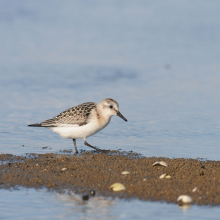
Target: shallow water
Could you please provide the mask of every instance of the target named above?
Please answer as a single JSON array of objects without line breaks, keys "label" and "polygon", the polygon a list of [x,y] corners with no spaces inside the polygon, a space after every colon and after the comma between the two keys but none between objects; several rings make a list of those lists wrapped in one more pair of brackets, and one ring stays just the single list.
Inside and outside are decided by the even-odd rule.
[{"label": "shallow water", "polygon": [[[147,219],[159,219],[163,218],[164,220],[175,219],[219,219],[220,211],[220,207],[216,208],[205,206],[180,207],[174,204],[167,205],[166,203],[158,202],[145,202],[134,199],[129,201],[125,200],[97,197],[92,198],[87,201],[82,201],[82,199],[79,195],[63,193],[63,194],[49,192],[46,190],[22,189],[10,191],[8,190],[0,190],[1,195],[0,199],[1,207],[0,205],[1,219],[121,219]],[[28,209],[24,209],[23,207],[29,207]]]},{"label": "shallow water", "polygon": [[[211,5],[208,1],[193,2],[189,1],[178,2],[174,1],[163,2],[137,1],[107,1],[103,2],[65,1],[60,5],[59,1],[42,1],[32,2],[24,1],[1,1],[0,16],[0,101],[1,105],[0,114],[0,152],[13,154],[57,152],[64,149],[73,149],[72,140],[64,140],[56,134],[46,129],[27,127],[27,124],[39,122],[52,117],[72,106],[89,101],[98,102],[104,98],[109,97],[113,98],[119,102],[121,113],[128,119],[127,123],[117,117],[113,117],[110,124],[102,131],[88,139],[89,143],[98,147],[107,149],[128,151],[132,150],[147,156],[205,158],[211,160],[219,160],[220,126],[219,110],[220,106],[220,76],[219,72],[220,48],[219,40],[220,34],[220,16],[218,10],[220,3],[214,0]],[[135,209],[131,203],[118,200],[115,207],[128,206],[132,215],[140,212],[140,206],[145,206],[146,216],[151,215],[147,207],[151,206],[156,210],[153,215],[158,217],[161,213],[160,203],[143,203],[139,201]],[[12,191],[9,198],[18,205],[19,193]],[[198,216],[202,217],[203,210],[199,207],[192,207]],[[80,139],[77,143],[79,149],[89,150]],[[206,213],[218,213],[218,208],[208,208]],[[173,205],[161,204],[169,209],[180,211]],[[55,195],[49,194],[46,198],[53,200]],[[83,212],[79,209],[79,215]],[[115,208],[113,213],[117,213]]]}]

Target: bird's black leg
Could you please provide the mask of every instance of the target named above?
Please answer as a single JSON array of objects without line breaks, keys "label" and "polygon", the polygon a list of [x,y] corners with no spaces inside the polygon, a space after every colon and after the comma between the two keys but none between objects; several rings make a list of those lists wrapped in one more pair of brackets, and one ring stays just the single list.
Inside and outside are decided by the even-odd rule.
[{"label": "bird's black leg", "polygon": [[94,149],[100,152],[105,153],[109,152],[111,150],[102,150],[95,147],[89,144],[85,141],[84,142],[85,145]]},{"label": "bird's black leg", "polygon": [[75,149],[75,153],[77,154],[78,152],[77,148],[76,141],[74,138],[73,141]]}]

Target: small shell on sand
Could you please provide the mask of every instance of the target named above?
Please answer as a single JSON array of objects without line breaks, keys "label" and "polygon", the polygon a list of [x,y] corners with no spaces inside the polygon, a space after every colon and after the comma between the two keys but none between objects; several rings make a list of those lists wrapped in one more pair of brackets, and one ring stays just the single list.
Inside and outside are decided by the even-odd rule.
[{"label": "small shell on sand", "polygon": [[127,171],[123,171],[121,174],[126,175],[131,173]]},{"label": "small shell on sand", "polygon": [[177,198],[177,202],[180,204],[188,204],[193,202],[192,198],[190,196],[186,195],[181,195]]},{"label": "small shell on sand", "polygon": [[119,183],[116,183],[110,186],[111,191],[112,190],[115,191],[119,191],[126,190],[126,188],[123,184]]},{"label": "small shell on sand", "polygon": [[166,174],[162,174],[159,178],[161,179],[166,178],[171,178],[171,177],[168,173],[164,173]]},{"label": "small shell on sand", "polygon": [[152,166],[163,166],[167,167],[169,165],[164,161],[159,161],[155,162]]},{"label": "small shell on sand", "polygon": [[67,168],[62,168],[62,172],[63,171],[67,170]]},{"label": "small shell on sand", "polygon": [[198,188],[199,187],[194,187],[196,188],[193,188],[192,192],[196,192]]}]

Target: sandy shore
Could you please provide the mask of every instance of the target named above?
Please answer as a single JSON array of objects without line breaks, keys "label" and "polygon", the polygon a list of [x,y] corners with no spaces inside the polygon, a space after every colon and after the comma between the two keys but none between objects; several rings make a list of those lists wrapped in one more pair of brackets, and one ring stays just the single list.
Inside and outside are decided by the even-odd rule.
[{"label": "sandy shore", "polygon": [[[0,168],[0,188],[7,188],[19,186],[37,188],[45,187],[61,192],[64,190],[71,190],[84,196],[90,195],[90,190],[95,190],[96,195],[110,196],[124,198],[138,198],[142,200],[161,201],[165,201],[169,203],[176,203],[177,197],[183,194],[191,196],[194,204],[203,205],[220,205],[220,161],[202,161],[194,159],[188,159],[176,158],[176,159],[149,157],[149,158],[133,153],[129,153],[113,151],[107,154],[101,153],[94,153],[90,151],[79,155],[65,154],[31,154],[26,156],[15,156],[7,154],[1,154],[0,159],[1,163]],[[119,192],[112,192],[109,187],[115,183],[123,183],[127,190]],[[155,161],[164,161],[169,165],[168,167],[160,166],[151,166]],[[171,178],[160,179],[159,177],[166,172]],[[121,174],[124,171],[131,172],[126,175]]]}]

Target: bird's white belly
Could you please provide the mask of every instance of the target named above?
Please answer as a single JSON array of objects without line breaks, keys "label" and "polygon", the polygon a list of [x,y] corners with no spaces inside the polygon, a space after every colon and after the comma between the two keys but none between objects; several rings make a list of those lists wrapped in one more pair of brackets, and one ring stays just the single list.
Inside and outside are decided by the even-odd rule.
[{"label": "bird's white belly", "polygon": [[90,122],[90,123],[87,124],[82,126],[75,125],[73,126],[66,126],[64,125],[56,127],[52,127],[48,128],[55,132],[59,134],[64,138],[71,139],[84,139],[96,133],[102,129],[107,126],[108,123],[104,124],[106,125],[100,126],[99,124]]}]

